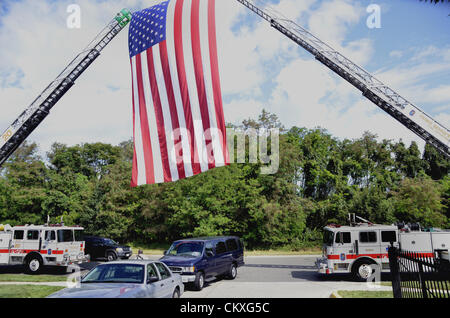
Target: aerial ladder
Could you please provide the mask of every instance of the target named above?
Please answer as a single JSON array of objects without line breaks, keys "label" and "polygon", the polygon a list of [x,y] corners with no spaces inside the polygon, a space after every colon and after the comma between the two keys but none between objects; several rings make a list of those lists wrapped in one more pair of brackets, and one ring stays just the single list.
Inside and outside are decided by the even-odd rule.
[{"label": "aerial ladder", "polygon": [[83,72],[98,58],[103,50],[128,24],[132,18],[131,12],[126,9],[122,9],[108,24],[83,51],[77,55],[57,77],[54,81],[53,80],[31,104],[6,130],[0,137],[0,167],[23,142],[42,122],[48,115],[50,111],[55,105],[70,89]]},{"label": "aerial ladder", "polygon": [[[253,1],[245,0],[236,0],[271,24],[271,26],[314,55],[316,59],[361,91],[363,95],[439,151],[448,158],[450,158],[449,146],[450,142],[450,131],[445,127],[362,68],[344,56],[291,20],[287,19],[275,11],[269,8],[263,10],[256,6]],[[130,10],[123,9],[100,33],[61,73],[14,122],[0,137],[0,167],[22,143],[38,126],[47,116],[51,109],[74,84],[76,79],[87,69],[109,43],[133,19]]]},{"label": "aerial ladder", "polygon": [[450,145],[450,131],[446,127],[439,123],[426,113],[390,88],[361,67],[354,63],[299,25],[293,21],[285,17],[273,9],[268,7],[263,10],[256,5],[254,1],[248,0],[236,0],[268,22],[271,26],[302,47],[315,56],[316,59],[361,91],[365,97],[371,101],[421,138],[427,143],[433,146],[449,159],[450,155],[449,147]]}]

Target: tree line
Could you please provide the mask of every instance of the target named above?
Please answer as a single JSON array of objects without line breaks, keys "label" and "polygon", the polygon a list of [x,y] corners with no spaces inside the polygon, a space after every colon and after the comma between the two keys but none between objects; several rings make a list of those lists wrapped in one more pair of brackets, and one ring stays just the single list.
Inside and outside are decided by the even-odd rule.
[{"label": "tree line", "polygon": [[450,194],[449,161],[428,144],[422,154],[414,141],[408,148],[402,141],[378,140],[377,136],[367,132],[361,138],[340,140],[321,128],[311,129],[295,127],[286,130],[275,115],[263,111],[259,118],[246,120],[238,128],[280,128],[280,164],[278,172],[272,175],[261,175],[259,164],[237,164],[215,169],[197,176],[171,183],[130,188],[133,153],[133,143],[130,139],[116,146],[102,143],[83,144],[74,146],[54,143],[44,159],[38,155],[38,144],[24,143],[0,169],[0,224],[45,224],[48,215],[53,223],[58,223],[62,215],[65,225],[82,225],[87,233],[104,236],[124,242],[153,243],[167,243],[180,238],[211,235],[239,235],[251,248],[271,248],[288,247],[294,250],[318,245],[321,240],[323,226],[330,223],[346,224],[348,213],[354,213],[375,223],[391,224],[398,221],[417,222],[426,227],[450,228],[449,198]]}]

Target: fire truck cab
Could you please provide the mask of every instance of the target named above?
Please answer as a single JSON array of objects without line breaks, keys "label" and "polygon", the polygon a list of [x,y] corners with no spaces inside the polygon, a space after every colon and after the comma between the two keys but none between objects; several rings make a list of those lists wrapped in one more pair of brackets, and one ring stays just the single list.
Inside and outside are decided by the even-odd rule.
[{"label": "fire truck cab", "polygon": [[31,274],[38,274],[44,266],[62,266],[66,267],[72,264],[78,264],[88,260],[84,253],[85,244],[82,238],[83,228],[60,225],[32,225],[18,226],[0,225],[0,265],[24,265],[27,272]]},{"label": "fire truck cab", "polygon": [[324,228],[323,255],[315,261],[319,273],[323,274],[344,273],[351,273],[355,280],[366,281],[373,276],[376,270],[384,271],[389,269],[388,249],[392,244],[404,250],[421,253],[427,256],[431,256],[438,251],[448,251],[450,244],[450,231],[446,230],[423,231],[419,228],[413,229],[396,225],[383,225],[373,224],[365,220],[367,222],[358,223],[354,223],[350,226],[342,226],[334,224],[329,225]]}]

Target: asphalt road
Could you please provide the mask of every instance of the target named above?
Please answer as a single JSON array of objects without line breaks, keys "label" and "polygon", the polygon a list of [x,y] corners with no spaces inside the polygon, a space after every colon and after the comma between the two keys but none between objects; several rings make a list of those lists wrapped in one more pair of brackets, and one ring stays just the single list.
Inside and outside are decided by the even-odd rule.
[{"label": "asphalt road", "polygon": [[[199,292],[187,288],[181,298],[306,298],[328,298],[334,291],[343,290],[392,290],[388,287],[372,284],[354,282],[349,274],[341,274],[326,276],[317,274],[314,262],[318,256],[246,256],[245,261],[245,266],[238,268],[238,277],[234,280],[221,279],[221,280],[214,279],[207,282],[204,289]],[[21,272],[21,267],[5,267],[0,269],[0,273],[17,273]],[[83,273],[96,266],[99,262],[92,262],[81,264]],[[389,274],[382,274],[381,281],[389,281]],[[159,260],[159,256],[145,256],[146,259]],[[44,274],[64,275],[64,272],[49,272]]]},{"label": "asphalt road", "polygon": [[[391,290],[391,288],[372,284],[354,282],[350,275],[342,274],[330,276],[319,275],[316,270],[315,263],[317,256],[249,256],[245,258],[245,266],[238,268],[238,277],[234,280],[214,280],[208,281],[204,289],[199,292],[187,289],[181,298],[329,298],[333,291],[342,290]],[[383,274],[381,278],[384,281],[389,281],[389,274]],[[156,257],[151,257],[151,259],[159,259]]]}]

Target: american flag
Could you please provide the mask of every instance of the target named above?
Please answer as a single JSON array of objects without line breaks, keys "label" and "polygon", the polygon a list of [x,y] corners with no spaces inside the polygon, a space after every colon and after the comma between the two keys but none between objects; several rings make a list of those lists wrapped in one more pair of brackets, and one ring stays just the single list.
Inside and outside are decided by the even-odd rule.
[{"label": "american flag", "polygon": [[229,164],[218,62],[215,13],[215,0],[169,0],[133,14],[129,32],[129,47],[132,71],[133,95],[134,141],[134,154],[131,186],[169,182],[193,176],[211,169]]}]

